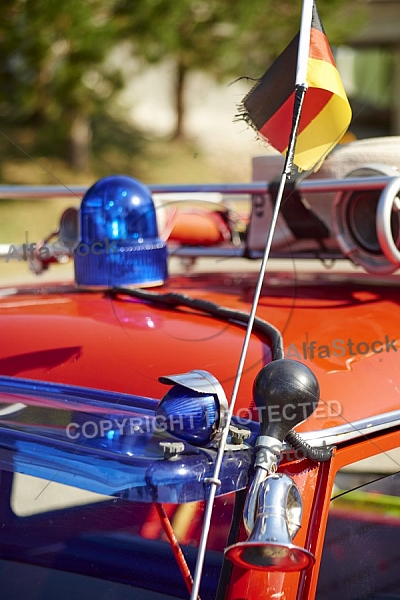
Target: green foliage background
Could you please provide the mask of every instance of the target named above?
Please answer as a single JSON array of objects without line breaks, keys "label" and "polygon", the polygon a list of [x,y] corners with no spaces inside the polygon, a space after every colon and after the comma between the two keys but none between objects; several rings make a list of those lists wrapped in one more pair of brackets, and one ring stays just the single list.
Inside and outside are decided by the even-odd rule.
[{"label": "green foliage background", "polygon": [[[188,74],[194,70],[205,70],[219,80],[241,76],[258,77],[298,30],[302,2],[291,0],[229,0],[84,0],[3,0],[0,27],[0,147],[4,159],[0,174],[3,181],[13,181],[26,155],[60,161],[65,169],[78,178],[89,173],[100,175],[116,165],[124,167],[128,156],[143,156],[149,146],[145,132],[136,130],[121,111],[116,115],[117,98],[125,83],[122,66],[107,60],[112,50],[122,43],[127,44],[131,54],[144,65],[170,58],[175,66],[175,98],[176,125],[171,137],[182,140],[185,136],[184,118],[185,112],[184,92]],[[353,28],[357,13],[356,4],[340,0],[319,0],[318,7],[332,44],[342,42]]]}]

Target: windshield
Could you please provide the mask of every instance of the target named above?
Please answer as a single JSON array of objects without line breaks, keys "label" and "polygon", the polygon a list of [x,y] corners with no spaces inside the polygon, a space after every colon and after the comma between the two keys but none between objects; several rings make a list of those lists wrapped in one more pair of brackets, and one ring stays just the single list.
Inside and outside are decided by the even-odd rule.
[{"label": "windshield", "polygon": [[[65,600],[80,597],[88,598],[165,600],[175,598],[187,598],[188,591],[169,542],[156,504],[135,502],[93,494],[57,483],[2,471],[0,547],[0,574],[3,596],[9,600],[49,600],[55,598]],[[233,494],[216,499],[201,591],[202,600],[215,597],[226,539],[232,514]],[[189,503],[181,505],[162,504],[163,512],[173,526],[189,568],[193,573],[203,515],[203,503]]]}]

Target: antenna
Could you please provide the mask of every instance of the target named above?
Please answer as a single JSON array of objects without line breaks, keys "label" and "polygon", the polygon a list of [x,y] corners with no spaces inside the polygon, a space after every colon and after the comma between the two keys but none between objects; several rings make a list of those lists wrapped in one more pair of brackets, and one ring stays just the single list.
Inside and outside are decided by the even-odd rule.
[{"label": "antenna", "polygon": [[[207,500],[194,577],[190,600],[197,600],[199,591],[212,513],[216,490],[220,483],[219,476],[224,453],[242,374],[249,345],[265,273],[286,182],[290,177],[295,151],[296,142],[303,102],[308,86],[303,82],[299,83],[296,77],[295,100],[292,124],[289,142],[282,174],[278,190],[271,222],[268,233],[267,240],[261,264],[243,344],[233,388],[225,426],[223,430],[217,454],[213,476],[209,479],[210,489],[209,496]],[[310,9],[313,5],[313,0],[303,0],[303,9],[301,29],[306,29],[302,37],[310,43],[311,13]]]}]

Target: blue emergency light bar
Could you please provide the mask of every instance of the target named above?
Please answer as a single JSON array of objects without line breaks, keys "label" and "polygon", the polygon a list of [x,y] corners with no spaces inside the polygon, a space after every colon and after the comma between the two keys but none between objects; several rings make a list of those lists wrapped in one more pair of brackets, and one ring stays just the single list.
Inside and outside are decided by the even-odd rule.
[{"label": "blue emergency light bar", "polygon": [[[208,488],[207,479],[212,477],[217,451],[210,443],[199,446],[199,440],[209,441],[212,436],[205,433],[205,420],[198,421],[199,435],[192,431],[194,444],[189,442],[188,422],[187,417],[188,408],[183,398],[181,414],[175,410],[171,414],[156,410],[162,402],[157,399],[46,382],[9,377],[0,377],[0,465],[2,469],[38,477],[110,496],[122,497],[133,501],[178,503],[205,500]],[[251,445],[243,444],[236,448],[227,445],[220,476],[221,482],[217,495],[240,490],[247,486],[252,453]],[[199,395],[202,408],[210,406],[209,426],[214,430],[219,418],[215,399],[200,391]],[[253,432],[251,440],[254,444],[259,425],[254,422],[250,428]],[[186,395],[190,403],[199,402],[194,393]],[[196,428],[198,423],[195,417],[192,425]]]}]

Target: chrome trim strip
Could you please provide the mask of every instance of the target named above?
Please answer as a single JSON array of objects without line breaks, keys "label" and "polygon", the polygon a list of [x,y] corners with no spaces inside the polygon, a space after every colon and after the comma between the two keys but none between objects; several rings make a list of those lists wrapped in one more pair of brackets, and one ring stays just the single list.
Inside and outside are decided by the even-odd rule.
[{"label": "chrome trim strip", "polygon": [[[197,257],[218,258],[249,258],[245,254],[246,245],[242,244],[235,246],[230,246],[224,245],[212,247],[192,246],[177,246],[172,243],[168,243],[169,253],[170,258],[174,257],[187,258]],[[320,252],[317,248],[315,251],[307,250],[308,251],[295,250],[296,254],[295,259],[303,259],[316,258],[330,260],[348,260],[345,256],[336,249]],[[271,250],[270,255],[270,259],[288,259],[288,252]],[[250,259],[262,259],[262,251],[250,251]]]},{"label": "chrome trim strip", "polygon": [[[338,445],[364,437],[368,438],[371,434],[383,432],[387,429],[394,427],[400,427],[400,410],[396,410],[367,418],[322,430],[300,433],[302,437],[310,446],[318,448],[319,447]],[[285,450],[291,449],[289,445],[285,443]]]}]

